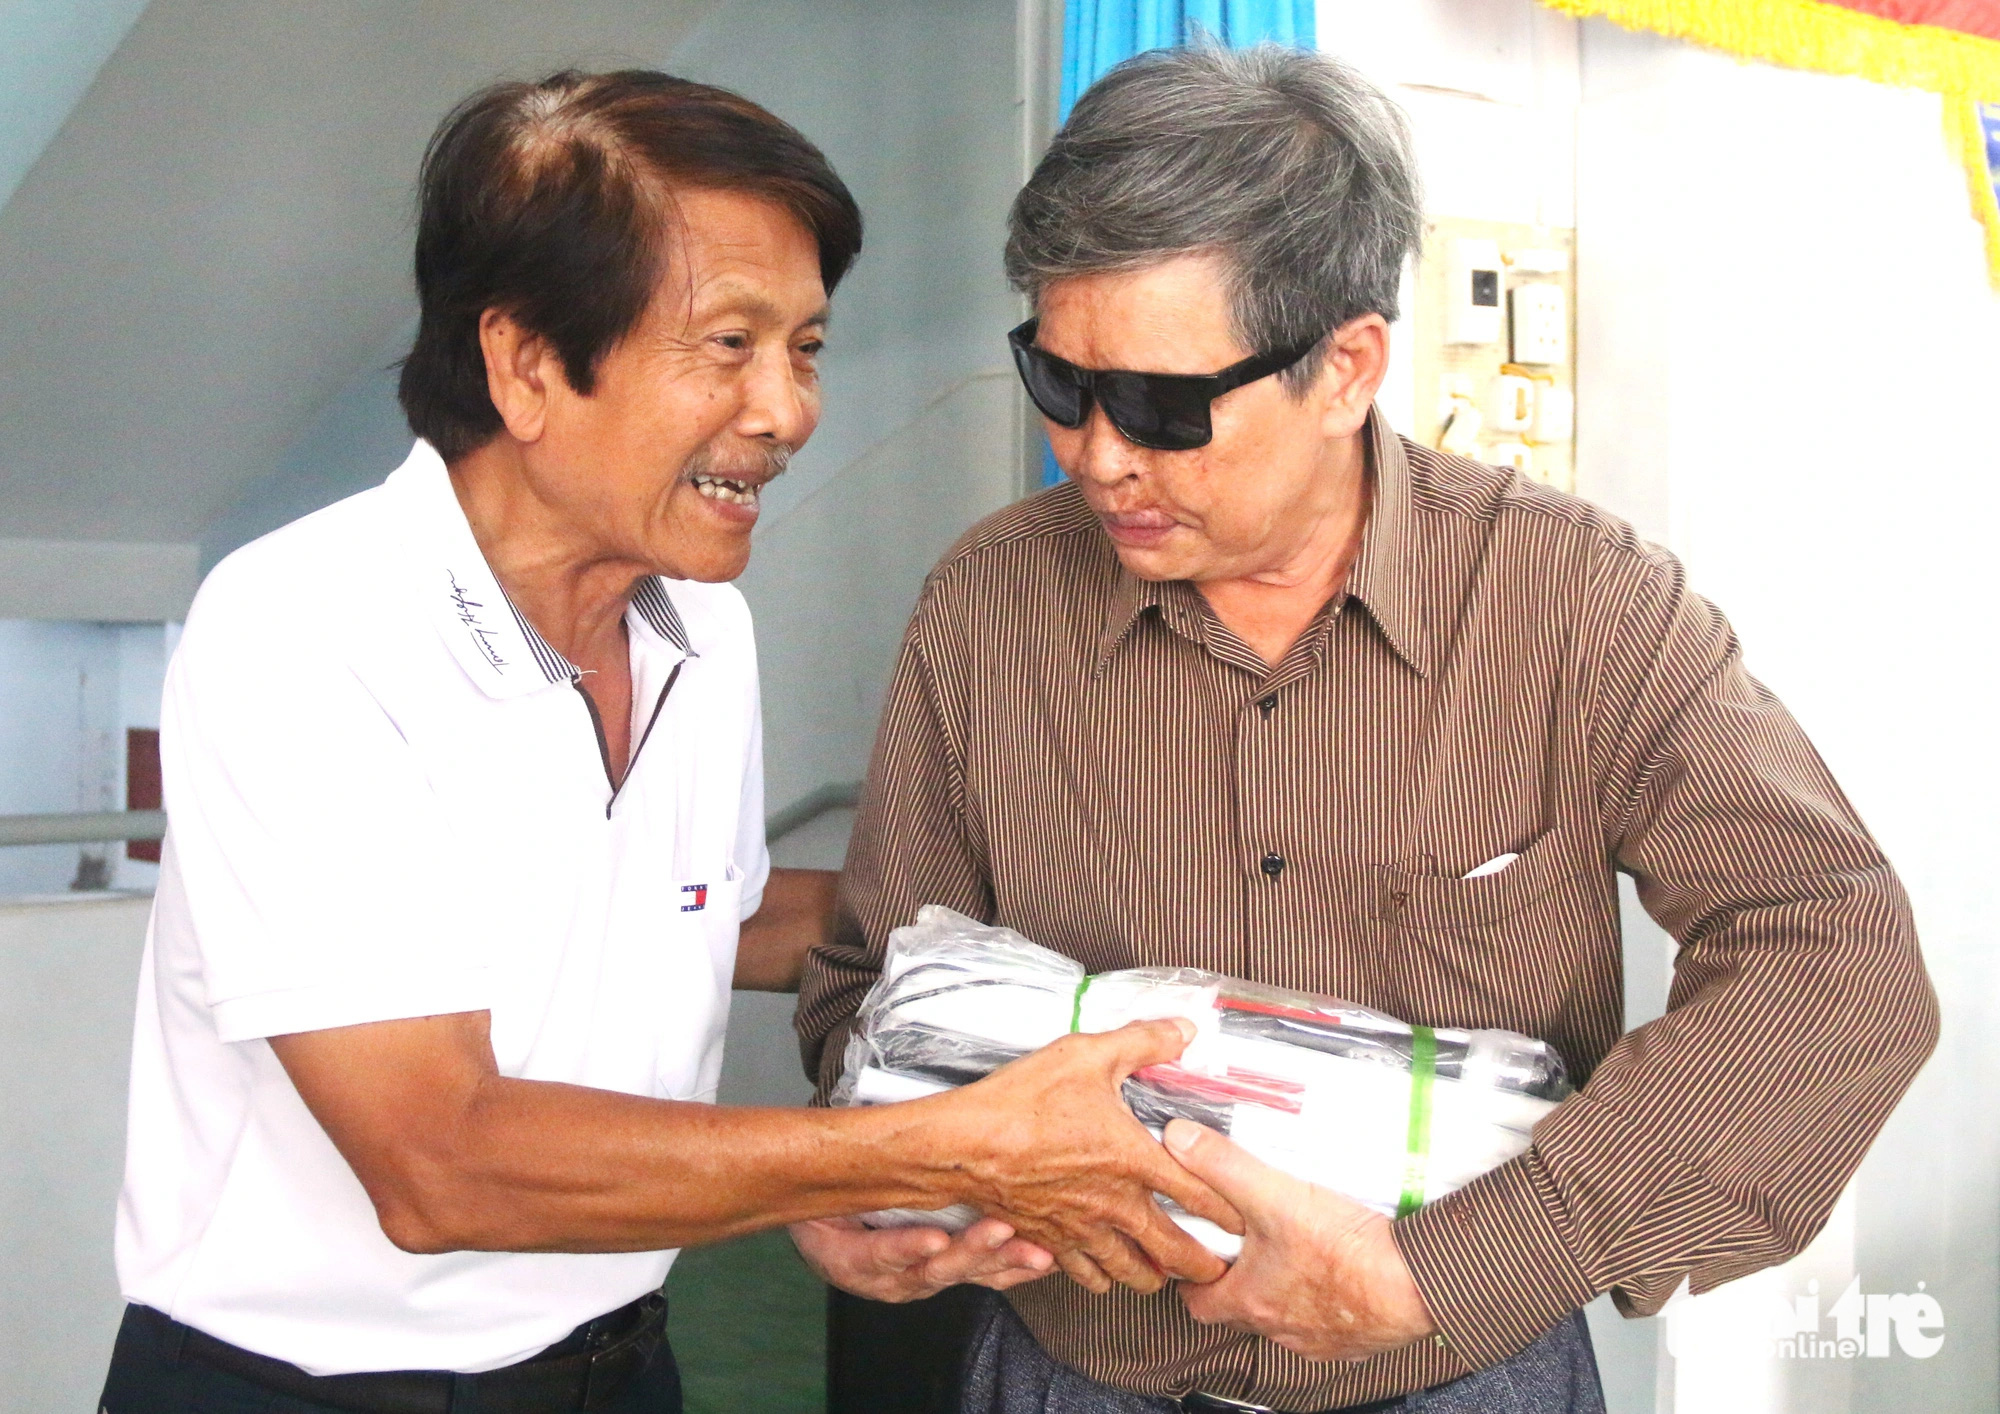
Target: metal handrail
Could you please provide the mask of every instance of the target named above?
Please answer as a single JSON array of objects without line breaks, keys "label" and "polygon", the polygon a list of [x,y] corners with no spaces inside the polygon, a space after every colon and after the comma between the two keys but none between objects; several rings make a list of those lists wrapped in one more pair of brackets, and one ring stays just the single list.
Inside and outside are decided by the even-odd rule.
[{"label": "metal handrail", "polygon": [[[161,840],[167,832],[167,814],[162,810],[0,816],[0,847]],[[767,840],[773,842],[833,810],[850,807],[858,801],[861,787],[858,782],[824,784],[767,817]]]},{"label": "metal handrail", "polygon": [[9,846],[103,843],[160,840],[167,834],[167,816],[163,810],[0,816],[0,847]]},{"label": "metal handrail", "polygon": [[860,799],[861,782],[827,783],[816,788],[791,804],[767,816],[767,844],[775,842],[823,815],[837,809],[854,807]]}]

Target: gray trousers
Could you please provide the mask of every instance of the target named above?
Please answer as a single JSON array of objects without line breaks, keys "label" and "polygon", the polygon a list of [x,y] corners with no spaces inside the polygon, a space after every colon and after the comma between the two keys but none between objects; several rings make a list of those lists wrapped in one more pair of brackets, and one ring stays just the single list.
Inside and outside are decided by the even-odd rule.
[{"label": "gray trousers", "polygon": [[[1179,1401],[1138,1395],[1087,1379],[1048,1356],[1006,1302],[994,1296],[976,1328],[969,1355],[960,1414],[1179,1414]],[[1461,1379],[1420,1391],[1385,1405],[1367,1404],[1361,1408],[1405,1411],[1409,1414],[1604,1414],[1605,1407],[1592,1345],[1583,1315],[1578,1311],[1508,1360]]]}]

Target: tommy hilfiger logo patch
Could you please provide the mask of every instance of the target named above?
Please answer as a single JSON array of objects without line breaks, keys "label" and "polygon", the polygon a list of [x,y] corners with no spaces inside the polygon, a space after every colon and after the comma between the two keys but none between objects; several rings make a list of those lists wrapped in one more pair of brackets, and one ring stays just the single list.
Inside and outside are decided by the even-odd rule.
[{"label": "tommy hilfiger logo patch", "polygon": [[683,900],[679,911],[686,912],[700,911],[705,910],[708,885],[704,883],[683,885],[681,889]]}]

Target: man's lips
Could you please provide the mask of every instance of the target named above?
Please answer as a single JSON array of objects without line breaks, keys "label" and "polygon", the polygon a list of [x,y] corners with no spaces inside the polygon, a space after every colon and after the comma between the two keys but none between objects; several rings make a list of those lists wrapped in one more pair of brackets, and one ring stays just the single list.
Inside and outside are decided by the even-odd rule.
[{"label": "man's lips", "polygon": [[1118,544],[1140,548],[1158,545],[1180,524],[1173,516],[1158,508],[1120,512],[1100,511],[1099,517],[1109,536]]}]

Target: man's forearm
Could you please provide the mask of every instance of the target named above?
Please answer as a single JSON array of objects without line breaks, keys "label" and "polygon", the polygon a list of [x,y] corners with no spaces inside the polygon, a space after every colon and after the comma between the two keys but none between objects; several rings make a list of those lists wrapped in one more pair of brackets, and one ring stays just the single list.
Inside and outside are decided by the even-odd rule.
[{"label": "man's forearm", "polygon": [[772,869],[759,911],[741,925],[733,983],[737,990],[797,992],[807,950],[832,938],[838,874],[832,870]]},{"label": "man's forearm", "polygon": [[582,1087],[496,1077],[481,1087],[447,1141],[427,1148],[392,1181],[370,1186],[384,1229],[398,1245],[414,1251],[638,1251],[702,1244],[811,1217],[850,1215],[895,1206],[943,1206],[952,1202],[949,1157],[936,1154],[935,1115],[905,1107],[840,1110],[751,1109],[649,1099]]},{"label": "man's forearm", "polygon": [[962,1090],[898,1105],[838,1110],[734,1109],[502,1076],[494,1064],[485,1012],[365,1024],[272,1038],[271,1046],[309,1108],[368,1192],[385,1234],[405,1250],[650,1251],[713,1240],[809,1218],[851,1215],[886,1207],[940,1208],[961,1202],[1008,1215],[1023,1237],[1054,1252],[1072,1272],[1154,1288],[1162,1271],[1207,1281],[1220,1265],[1170,1223],[1150,1196],[1157,1191],[1226,1226],[1236,1221],[1233,1211],[1165,1154],[1122,1105],[1119,1085],[1133,1070],[1177,1056],[1189,1035],[1184,1023],[1143,1022],[1103,1036],[1071,1036]]}]

